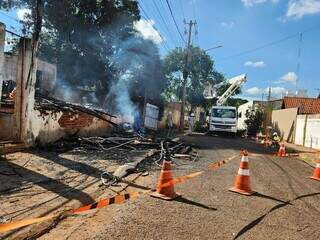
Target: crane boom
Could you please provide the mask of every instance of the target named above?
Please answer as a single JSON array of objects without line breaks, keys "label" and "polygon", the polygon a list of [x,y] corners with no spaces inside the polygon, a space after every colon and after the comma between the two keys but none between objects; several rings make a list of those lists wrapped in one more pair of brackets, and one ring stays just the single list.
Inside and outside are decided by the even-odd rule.
[{"label": "crane boom", "polygon": [[216,105],[219,106],[221,106],[225,104],[227,100],[237,89],[241,87],[241,86],[246,80],[246,74],[242,74],[242,75],[237,76],[228,80],[229,83],[231,84],[229,88],[219,97],[218,98]]}]

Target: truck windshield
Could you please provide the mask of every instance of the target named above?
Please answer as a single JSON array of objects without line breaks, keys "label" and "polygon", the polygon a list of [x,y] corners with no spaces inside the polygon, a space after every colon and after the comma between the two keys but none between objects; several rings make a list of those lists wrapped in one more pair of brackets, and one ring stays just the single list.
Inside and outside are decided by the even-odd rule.
[{"label": "truck windshield", "polygon": [[236,118],[236,113],[235,109],[213,109],[213,117],[222,118]]}]

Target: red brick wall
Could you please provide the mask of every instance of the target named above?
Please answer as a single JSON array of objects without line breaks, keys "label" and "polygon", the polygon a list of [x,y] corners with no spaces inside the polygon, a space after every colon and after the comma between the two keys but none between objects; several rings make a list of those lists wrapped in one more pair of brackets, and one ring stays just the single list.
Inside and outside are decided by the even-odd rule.
[{"label": "red brick wall", "polygon": [[93,116],[91,116],[85,113],[77,113],[63,112],[63,114],[58,121],[59,125],[63,128],[70,129],[77,129],[85,127],[90,125],[93,121]]}]

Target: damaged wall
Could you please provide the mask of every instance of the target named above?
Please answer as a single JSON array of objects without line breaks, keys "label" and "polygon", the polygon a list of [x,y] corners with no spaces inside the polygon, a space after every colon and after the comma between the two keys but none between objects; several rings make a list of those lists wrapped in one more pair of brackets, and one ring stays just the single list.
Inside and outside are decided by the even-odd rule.
[{"label": "damaged wall", "polygon": [[42,145],[53,142],[61,138],[64,138],[72,135],[83,136],[99,136],[108,135],[111,129],[111,125],[104,121],[85,113],[78,113],[66,112],[58,111],[60,112],[34,110],[34,113],[32,119],[33,124],[31,129],[33,141],[38,144]]},{"label": "damaged wall", "polygon": [[[32,62],[32,39],[21,38],[18,47],[18,56],[6,55],[6,60],[4,60],[4,49],[0,49],[1,63],[6,63],[2,66],[6,69],[6,79],[12,78],[16,83],[16,95],[14,105],[15,105],[13,113],[9,114],[5,113],[0,114],[0,140],[5,140],[18,141],[23,143],[27,146],[31,146],[37,143],[43,145],[71,135],[82,136],[96,136],[107,135],[111,129],[111,125],[105,121],[99,119],[88,114],[75,112],[54,110],[40,111],[35,109],[35,93],[37,76],[41,75],[41,83],[39,87],[43,87],[49,91],[54,88],[56,77],[56,69],[55,65],[44,62],[40,60]],[[1,44],[4,45],[4,38],[5,26],[1,25],[2,27]],[[1,75],[0,80],[3,80],[3,75]]]},{"label": "damaged wall", "polygon": [[166,123],[168,114],[168,112],[171,112],[172,113],[172,117],[173,123],[177,129],[178,127],[179,129],[180,123],[181,103],[177,102],[169,102],[171,103],[167,103],[164,109],[164,112],[163,117],[159,123],[159,128],[164,128],[166,127]]}]

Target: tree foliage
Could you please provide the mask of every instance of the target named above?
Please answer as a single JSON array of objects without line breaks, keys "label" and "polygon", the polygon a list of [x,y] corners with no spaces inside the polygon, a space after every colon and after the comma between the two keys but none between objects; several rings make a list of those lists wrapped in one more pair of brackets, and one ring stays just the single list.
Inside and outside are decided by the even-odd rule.
[{"label": "tree foliage", "polygon": [[[196,106],[202,106],[206,108],[213,105],[216,100],[208,100],[204,99],[203,94],[204,89],[206,84],[209,83],[213,85],[225,81],[224,75],[220,73],[214,69],[214,62],[210,56],[203,50],[198,47],[192,46],[190,50],[191,56],[191,61],[188,66],[189,77],[186,84],[187,86],[187,100],[191,105]],[[184,82],[183,77],[183,72],[185,68],[186,56],[186,50],[182,48],[176,48],[169,52],[164,59],[164,73],[168,80],[168,85],[164,95],[169,100],[175,100],[182,101],[182,95]]]},{"label": "tree foliage", "polygon": [[[157,47],[154,42],[145,39],[134,29],[134,22],[140,20],[140,14],[137,1],[133,0],[42,0],[44,5],[43,18],[43,26],[40,40],[39,57],[44,60],[57,64],[59,85],[66,84],[73,88],[85,88],[94,91],[100,103],[104,103],[105,99],[114,83],[124,76],[131,77],[128,81],[131,98],[140,99],[147,89],[154,98],[160,98],[160,93],[164,83],[161,71],[161,62]],[[35,9],[37,0],[2,1],[1,7],[6,9],[13,8],[22,8]],[[24,24],[25,32],[31,32],[35,22],[34,14],[30,14]],[[157,93],[153,89],[158,89]]]},{"label": "tree foliage", "polygon": [[262,130],[262,125],[264,117],[264,111],[261,107],[255,106],[255,107],[248,109],[245,115],[247,119],[246,118],[245,123],[247,127],[247,134],[250,135],[255,136],[258,132]]}]

